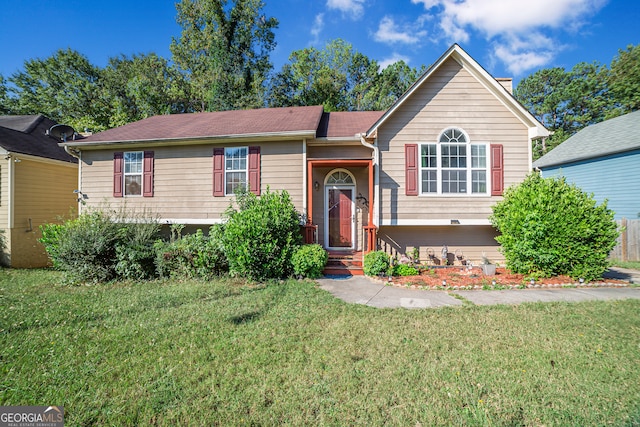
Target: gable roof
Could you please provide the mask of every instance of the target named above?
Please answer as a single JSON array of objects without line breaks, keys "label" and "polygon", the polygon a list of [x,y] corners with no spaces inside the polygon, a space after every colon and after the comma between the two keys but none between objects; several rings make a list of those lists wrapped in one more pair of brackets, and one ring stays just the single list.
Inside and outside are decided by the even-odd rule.
[{"label": "gable roof", "polygon": [[154,116],[89,136],[79,141],[68,142],[63,145],[75,147],[127,142],[169,141],[203,139],[226,139],[256,137],[314,137],[323,112],[323,106],[305,107],[262,108],[261,109],[163,115]]},{"label": "gable roof", "polygon": [[24,154],[44,158],[76,163],[77,159],[69,155],[63,148],[58,145],[57,141],[47,135],[47,131],[53,126],[58,123],[42,115],[22,115],[20,116],[0,116],[0,147],[9,152]]},{"label": "gable roof", "polygon": [[316,138],[348,138],[353,139],[367,129],[383,115],[385,111],[351,111],[347,112],[331,112],[323,113],[322,117],[318,126]]},{"label": "gable roof", "polygon": [[533,139],[550,135],[549,131],[527,110],[515,98],[511,93],[494,78],[478,63],[465,51],[457,44],[453,44],[438,60],[425,71],[422,75],[389,109],[367,132],[367,137],[372,137],[380,126],[403,105],[412,94],[417,90],[450,58],[456,61],[481,83],[503,103],[529,130],[529,137]]},{"label": "gable roof", "polygon": [[640,110],[595,124],[582,129],[533,163],[533,167],[541,168],[569,163],[640,149]]}]

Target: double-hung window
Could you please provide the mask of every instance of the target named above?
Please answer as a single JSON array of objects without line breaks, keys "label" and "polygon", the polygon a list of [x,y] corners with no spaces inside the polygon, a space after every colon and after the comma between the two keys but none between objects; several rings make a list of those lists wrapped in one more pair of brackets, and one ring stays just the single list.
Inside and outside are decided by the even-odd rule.
[{"label": "double-hung window", "polygon": [[124,152],[124,196],[138,196],[142,195],[143,171],[143,152],[139,151],[140,152]]},{"label": "double-hung window", "polygon": [[226,195],[233,195],[237,189],[245,188],[248,180],[247,177],[248,151],[247,147],[234,147],[232,148],[225,148],[225,191]]},{"label": "double-hung window", "polygon": [[460,128],[449,128],[441,134],[437,143],[421,144],[420,155],[421,194],[429,195],[478,194],[488,194],[487,189],[488,163],[487,158],[488,144],[471,144],[468,137]]}]

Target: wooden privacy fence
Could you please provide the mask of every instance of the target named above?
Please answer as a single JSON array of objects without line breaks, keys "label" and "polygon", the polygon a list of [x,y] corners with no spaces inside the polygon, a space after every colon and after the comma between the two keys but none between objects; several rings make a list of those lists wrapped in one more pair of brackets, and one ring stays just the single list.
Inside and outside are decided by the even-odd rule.
[{"label": "wooden privacy fence", "polygon": [[617,220],[620,231],[620,235],[617,240],[617,244],[611,252],[610,258],[625,261],[640,261],[640,219],[628,219],[624,218],[621,220]]}]

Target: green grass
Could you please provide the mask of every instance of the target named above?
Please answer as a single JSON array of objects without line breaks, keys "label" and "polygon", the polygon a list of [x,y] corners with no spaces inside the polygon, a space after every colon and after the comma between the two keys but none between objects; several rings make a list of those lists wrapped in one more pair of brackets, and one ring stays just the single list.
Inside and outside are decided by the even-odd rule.
[{"label": "green grass", "polygon": [[576,425],[639,425],[640,411],[640,301],[531,304],[487,307],[471,306],[428,310],[378,309],[340,302],[310,282],[291,281],[251,286],[238,281],[129,283],[71,287],[59,285],[62,276],[50,271],[0,270],[0,405],[64,405],[66,425],[382,425]]},{"label": "green grass", "polygon": [[611,263],[612,266],[631,269],[640,270],[640,262],[636,261],[630,261],[612,260]]}]

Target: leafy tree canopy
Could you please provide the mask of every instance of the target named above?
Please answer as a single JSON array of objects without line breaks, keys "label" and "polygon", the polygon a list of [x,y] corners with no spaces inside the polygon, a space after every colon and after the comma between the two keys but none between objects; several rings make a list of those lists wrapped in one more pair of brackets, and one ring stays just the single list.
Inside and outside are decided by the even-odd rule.
[{"label": "leafy tree canopy", "polygon": [[519,83],[514,92],[515,97],[542,123],[554,133],[550,138],[536,142],[534,146],[534,157],[538,158],[565,140],[573,134],[583,128],[620,114],[620,110],[614,100],[607,84],[609,73],[607,67],[596,63],[583,63],[575,65],[570,71],[558,67],[543,69],[524,79]]},{"label": "leafy tree canopy", "polygon": [[173,39],[170,47],[174,61],[185,73],[191,87],[191,93],[199,111],[212,111],[259,107],[264,105],[265,82],[272,67],[269,54],[276,46],[274,31],[279,22],[274,17],[267,18],[262,12],[265,3],[261,0],[183,0],[175,5],[178,11],[177,20],[182,29],[182,33],[179,39]]},{"label": "leafy tree canopy", "polygon": [[322,50],[311,47],[296,51],[290,55],[289,61],[272,79],[269,100],[269,106],[314,105],[323,105],[326,111],[380,110],[388,108],[417,78],[418,71],[410,68],[407,64],[401,61],[386,68],[380,72],[378,63],[353,49],[352,45],[341,39],[330,41]]},{"label": "leafy tree canopy", "polygon": [[14,114],[43,114],[54,120],[68,124],[77,129],[82,129],[86,127],[93,129],[106,129],[108,121],[108,114],[105,104],[101,98],[101,91],[99,86],[100,70],[91,64],[85,56],[71,49],[57,51],[54,55],[45,59],[32,59],[25,62],[24,71],[17,72],[8,79],[14,86],[15,99]]},{"label": "leafy tree canopy", "polygon": [[626,50],[619,50],[618,54],[611,63],[611,70],[608,82],[617,102],[621,105],[625,112],[634,111],[640,109],[640,44],[635,46],[629,45]]}]

